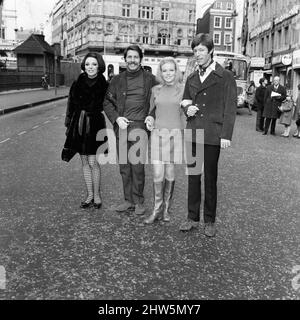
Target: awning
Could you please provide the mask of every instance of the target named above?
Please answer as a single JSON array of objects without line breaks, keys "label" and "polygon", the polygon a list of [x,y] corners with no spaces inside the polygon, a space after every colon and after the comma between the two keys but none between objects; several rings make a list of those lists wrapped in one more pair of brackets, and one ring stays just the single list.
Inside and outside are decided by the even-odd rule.
[{"label": "awning", "polygon": [[263,73],[270,74],[274,73],[273,72],[272,69],[268,69],[270,70],[263,70]]}]

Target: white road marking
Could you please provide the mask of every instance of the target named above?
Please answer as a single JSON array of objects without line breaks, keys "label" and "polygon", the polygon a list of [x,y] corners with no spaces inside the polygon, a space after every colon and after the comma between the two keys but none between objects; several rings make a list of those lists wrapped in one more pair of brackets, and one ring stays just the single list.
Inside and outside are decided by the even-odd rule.
[{"label": "white road marking", "polygon": [[25,134],[27,132],[25,131],[21,132],[18,134],[20,136]]},{"label": "white road marking", "polygon": [[43,123],[45,124],[50,123],[50,121],[48,120]]},{"label": "white road marking", "polygon": [[32,128],[33,129],[35,129],[40,127],[41,126],[37,125]]},{"label": "white road marking", "polygon": [[1,140],[0,144],[4,143],[10,140],[10,138],[7,139],[2,141]]}]

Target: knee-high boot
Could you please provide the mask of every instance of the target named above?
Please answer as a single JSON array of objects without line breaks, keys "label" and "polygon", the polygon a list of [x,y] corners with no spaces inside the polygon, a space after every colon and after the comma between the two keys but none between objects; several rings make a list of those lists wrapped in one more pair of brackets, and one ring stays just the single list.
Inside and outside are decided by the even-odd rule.
[{"label": "knee-high boot", "polygon": [[153,183],[154,195],[154,208],[152,214],[147,218],[144,221],[145,224],[151,224],[160,217],[161,214],[163,209],[163,201],[164,185],[164,181],[160,181],[162,182],[155,182]]},{"label": "knee-high boot", "polygon": [[176,180],[170,181],[166,179],[165,181],[164,198],[164,205],[163,217],[163,221],[167,222],[170,221],[170,216],[169,209],[172,203],[173,198],[173,194],[174,190],[175,181]]}]

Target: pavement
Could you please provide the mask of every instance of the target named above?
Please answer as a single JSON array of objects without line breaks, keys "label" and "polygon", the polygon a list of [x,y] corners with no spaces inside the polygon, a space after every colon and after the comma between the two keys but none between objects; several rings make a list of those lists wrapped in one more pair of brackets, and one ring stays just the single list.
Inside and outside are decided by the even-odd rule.
[{"label": "pavement", "polygon": [[56,88],[52,87],[47,90],[41,88],[33,89],[15,90],[3,92],[0,92],[0,116],[6,114],[20,110],[36,106],[58,100],[68,97],[69,92],[70,88],[66,86],[61,86]]}]

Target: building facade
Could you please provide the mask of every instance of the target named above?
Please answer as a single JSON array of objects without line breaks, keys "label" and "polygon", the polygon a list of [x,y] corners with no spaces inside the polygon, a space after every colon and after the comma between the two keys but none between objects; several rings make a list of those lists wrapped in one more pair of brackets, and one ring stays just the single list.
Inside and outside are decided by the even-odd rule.
[{"label": "building facade", "polygon": [[17,42],[16,41],[16,32],[17,30],[16,25],[17,13],[14,4],[8,3],[6,0],[0,7],[0,12],[1,17],[0,22],[0,50],[1,54],[0,55],[4,55],[10,57],[14,57],[14,55],[12,51],[14,48]]},{"label": "building facade", "polygon": [[172,55],[173,56],[188,55],[192,54],[190,46],[195,33],[195,22],[196,0],[170,0],[166,1],[150,0],[64,0],[59,8],[56,5],[56,12],[52,11],[53,23],[53,41],[60,38],[63,43],[62,47],[65,57],[82,57],[87,53],[91,51],[97,51],[103,54],[121,54],[126,47],[130,44],[137,44],[141,46],[145,55],[164,56]]},{"label": "building facade", "polygon": [[278,0],[248,0],[248,31],[247,52],[251,57],[264,58],[264,65],[261,67],[264,75],[271,80],[274,75],[279,75],[281,81],[288,89],[293,90],[295,95],[297,92],[296,87],[300,82],[300,63],[299,59],[300,53],[300,0],[288,0],[284,1]]},{"label": "building facade", "polygon": [[239,52],[238,48],[236,48],[236,20],[237,14],[235,0],[217,0],[209,6],[209,7],[203,14],[202,18],[197,19],[197,26],[196,33],[209,33],[213,36],[215,48],[216,50],[227,51],[235,51]]}]

